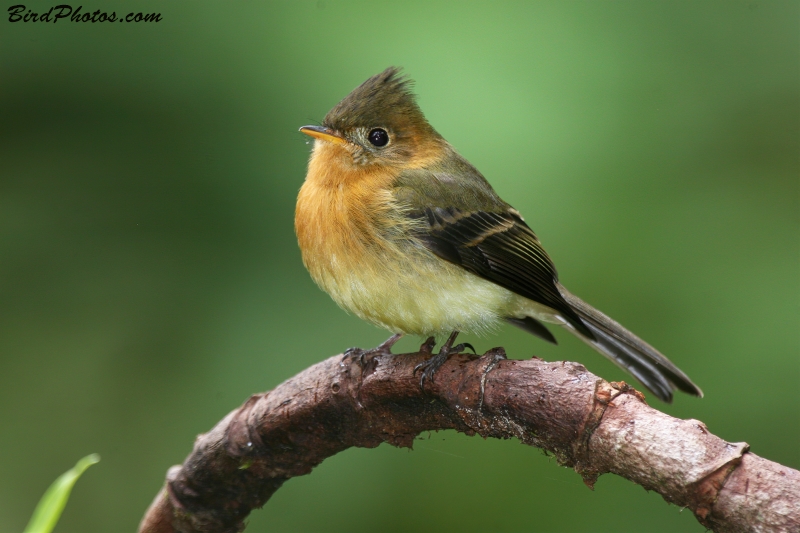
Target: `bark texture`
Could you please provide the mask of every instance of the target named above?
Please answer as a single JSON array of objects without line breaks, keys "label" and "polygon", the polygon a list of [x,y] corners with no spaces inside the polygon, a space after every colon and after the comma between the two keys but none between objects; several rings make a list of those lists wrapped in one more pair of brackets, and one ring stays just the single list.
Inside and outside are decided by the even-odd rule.
[{"label": "bark texture", "polygon": [[641,394],[623,382],[607,383],[576,363],[509,360],[499,347],[476,359],[463,355],[451,357],[422,392],[413,367],[429,355],[420,353],[376,357],[364,363],[357,353],[335,356],[313,366],[266,393],[255,395],[198,439],[183,465],[169,469],[165,487],[156,497],[140,523],[140,533],[209,532],[240,532],[251,509],[261,507],[288,478],[307,474],[324,459],[352,446],[371,448],[383,442],[410,448],[416,435],[427,430],[452,429],[485,437],[512,438],[553,453],[561,464],[573,467],[590,487],[602,473],[612,472],[661,494],[669,502],[692,510],[700,523],[717,532],[800,532],[800,472],[751,454],[746,443],[728,443],[710,433],[700,420],[678,420],[647,406]]}]

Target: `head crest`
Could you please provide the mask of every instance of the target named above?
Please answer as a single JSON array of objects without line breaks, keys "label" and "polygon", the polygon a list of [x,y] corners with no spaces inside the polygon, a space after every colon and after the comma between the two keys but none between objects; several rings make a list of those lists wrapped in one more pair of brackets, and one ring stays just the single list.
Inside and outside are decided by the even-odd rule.
[{"label": "head crest", "polygon": [[326,115],[322,125],[341,131],[359,127],[382,127],[403,126],[412,123],[422,123],[427,124],[411,90],[413,82],[403,75],[398,67],[390,67],[381,73],[371,77],[356,88]]}]

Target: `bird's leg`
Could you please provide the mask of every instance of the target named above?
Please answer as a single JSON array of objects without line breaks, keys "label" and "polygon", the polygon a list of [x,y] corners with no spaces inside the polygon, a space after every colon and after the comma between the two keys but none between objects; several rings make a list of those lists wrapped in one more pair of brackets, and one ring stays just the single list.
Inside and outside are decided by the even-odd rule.
[{"label": "bird's leg", "polygon": [[[470,343],[461,343],[454,347],[452,346],[459,332],[454,330],[447,340],[442,346],[438,354],[422,362],[415,367],[414,374],[421,369],[420,387],[424,389],[424,383],[426,379],[432,382],[435,373],[447,360],[450,355],[458,354],[466,348],[472,349],[473,353],[476,352]],[[422,347],[429,345],[430,337]]]},{"label": "bird's leg", "polygon": [[399,333],[393,335],[375,348],[369,350],[365,350],[355,347],[348,348],[343,355],[346,357],[358,357],[362,367],[365,366],[368,361],[378,355],[392,355],[391,348],[404,334]]},{"label": "bird's leg", "polygon": [[404,335],[400,333],[397,333],[388,338],[388,339],[375,348],[369,351],[375,353],[375,355],[391,355],[391,349],[396,342]]}]

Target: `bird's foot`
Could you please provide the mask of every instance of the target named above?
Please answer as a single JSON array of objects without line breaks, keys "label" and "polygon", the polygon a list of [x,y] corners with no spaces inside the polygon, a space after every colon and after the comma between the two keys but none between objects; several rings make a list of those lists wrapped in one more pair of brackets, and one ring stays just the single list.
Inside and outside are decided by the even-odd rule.
[{"label": "bird's foot", "polygon": [[[426,379],[433,383],[434,376],[437,371],[447,360],[452,355],[462,353],[467,347],[474,353],[476,353],[474,347],[468,343],[461,343],[455,346],[451,346],[459,332],[454,331],[436,355],[428,359],[417,365],[414,370],[415,375],[417,371],[421,371],[420,384],[420,388],[424,390],[424,383]],[[425,348],[427,348],[427,353],[431,353],[433,346],[433,338],[429,338],[420,348],[420,352],[425,353]]]},{"label": "bird's foot", "polygon": [[402,334],[394,334],[388,339],[376,347],[368,350],[366,350],[356,347],[348,348],[344,353],[344,358],[357,358],[361,367],[365,367],[375,356],[382,355],[392,355],[391,348],[402,336]]}]

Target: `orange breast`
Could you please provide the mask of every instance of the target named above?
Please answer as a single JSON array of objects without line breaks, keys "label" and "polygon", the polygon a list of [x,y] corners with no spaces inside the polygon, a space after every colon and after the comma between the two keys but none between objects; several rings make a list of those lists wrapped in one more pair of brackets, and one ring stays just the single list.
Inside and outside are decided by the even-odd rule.
[{"label": "orange breast", "polygon": [[333,296],[335,289],[332,285],[342,281],[355,269],[363,270],[374,263],[376,256],[386,252],[391,246],[382,236],[382,230],[392,223],[391,209],[392,201],[390,187],[395,176],[390,170],[377,167],[357,167],[343,163],[343,157],[350,158],[343,148],[329,143],[317,142],[309,164],[308,175],[299,193],[295,216],[295,227],[304,262],[315,281]]}]

